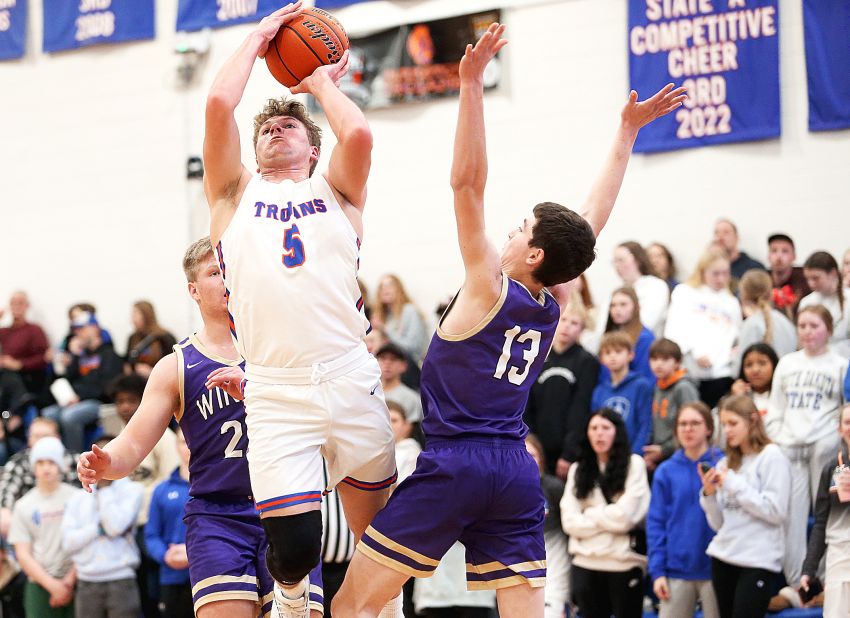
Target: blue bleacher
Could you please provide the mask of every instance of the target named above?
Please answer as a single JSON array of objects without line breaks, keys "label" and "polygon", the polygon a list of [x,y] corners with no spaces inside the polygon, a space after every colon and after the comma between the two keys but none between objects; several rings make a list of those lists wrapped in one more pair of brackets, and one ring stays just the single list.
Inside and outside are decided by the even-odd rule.
[{"label": "blue bleacher", "polygon": [[[802,609],[789,609],[779,612],[766,614],[766,618],[823,618],[822,608],[804,608]],[[644,612],[644,618],[657,618],[658,614],[654,612]],[[698,612],[693,618],[703,618],[702,612]]]}]

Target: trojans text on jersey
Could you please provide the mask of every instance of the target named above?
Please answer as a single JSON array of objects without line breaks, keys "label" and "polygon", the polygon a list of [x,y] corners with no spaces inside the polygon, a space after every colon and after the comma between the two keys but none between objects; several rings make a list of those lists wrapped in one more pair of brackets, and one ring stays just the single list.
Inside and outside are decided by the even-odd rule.
[{"label": "trojans text on jersey", "polygon": [[274,219],[283,222],[287,222],[291,219],[298,219],[314,214],[327,212],[327,208],[323,200],[317,198],[294,206],[291,201],[285,206],[279,206],[275,204],[266,204],[259,201],[255,203],[255,217],[260,218]]}]

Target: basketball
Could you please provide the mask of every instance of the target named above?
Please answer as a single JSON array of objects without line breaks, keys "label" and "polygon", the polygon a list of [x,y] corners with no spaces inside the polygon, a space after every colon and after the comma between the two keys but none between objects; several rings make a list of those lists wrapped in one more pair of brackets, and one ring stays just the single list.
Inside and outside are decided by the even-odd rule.
[{"label": "basketball", "polygon": [[285,86],[291,88],[310,75],[320,66],[337,63],[349,46],[349,39],[341,24],[330,14],[320,9],[309,7],[304,9],[302,15],[292,22],[285,24],[271,41],[265,59],[269,70],[276,80]]}]

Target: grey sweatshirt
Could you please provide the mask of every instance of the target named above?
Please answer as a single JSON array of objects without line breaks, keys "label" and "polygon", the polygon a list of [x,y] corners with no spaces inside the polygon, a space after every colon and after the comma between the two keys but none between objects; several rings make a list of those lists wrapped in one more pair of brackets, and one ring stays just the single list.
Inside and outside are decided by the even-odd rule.
[{"label": "grey sweatshirt", "polygon": [[[706,496],[700,490],[700,504],[705,512],[709,526],[717,532],[707,549],[707,554],[729,564],[749,568],[759,568],[774,572],[780,572],[785,545],[783,527],[787,520],[790,504],[791,471],[789,461],[775,444],[768,444],[760,453],[745,456],[738,471],[728,470],[722,486],[712,496]],[[727,468],[727,459],[723,458],[716,466],[719,471]]]}]

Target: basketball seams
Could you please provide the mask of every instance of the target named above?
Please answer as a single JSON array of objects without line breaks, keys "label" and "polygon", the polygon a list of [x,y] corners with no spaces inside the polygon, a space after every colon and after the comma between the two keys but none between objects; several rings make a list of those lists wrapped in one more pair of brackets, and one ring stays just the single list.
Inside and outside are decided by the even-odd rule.
[{"label": "basketball seams", "polygon": [[[296,85],[320,66],[325,66],[338,62],[342,54],[351,46],[346,32],[333,16],[316,8],[304,15],[302,19],[283,26],[271,41],[275,45],[276,62],[273,55],[266,60],[269,69],[279,82],[288,87],[289,75]],[[339,55],[335,60],[329,60],[328,55],[334,47]],[[298,76],[304,72],[303,78]],[[275,73],[280,74],[280,80]]]},{"label": "basketball seams", "polygon": [[326,64],[324,60],[313,49],[308,40],[305,40],[303,36],[296,30],[288,25],[286,25],[285,28],[291,30],[301,41],[304,45],[315,57],[318,62],[322,66]]},{"label": "basketball seams", "polygon": [[291,86],[294,86],[301,82],[300,81],[295,74],[291,71],[281,55],[280,50],[277,44],[277,35],[272,41],[274,44],[275,51],[280,61],[281,66],[282,66],[296,82]]}]

